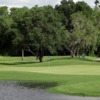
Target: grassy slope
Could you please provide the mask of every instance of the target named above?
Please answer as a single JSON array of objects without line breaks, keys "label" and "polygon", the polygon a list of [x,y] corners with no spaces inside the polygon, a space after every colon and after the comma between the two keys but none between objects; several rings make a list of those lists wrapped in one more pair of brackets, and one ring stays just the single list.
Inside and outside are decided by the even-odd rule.
[{"label": "grassy slope", "polygon": [[95,62],[90,60],[76,59],[72,59],[68,57],[52,57],[50,61],[49,60],[48,62],[46,57],[45,60],[41,65],[41,63],[37,63],[37,62],[34,58],[34,63],[33,60],[30,56],[30,58],[25,58],[24,62],[22,62],[21,63],[20,58],[2,57],[0,59],[0,79],[3,80],[24,80],[44,82],[58,82],[59,84],[60,85],[53,88],[48,89],[53,92],[68,94],[80,95],[95,96],[100,96],[100,62]]}]

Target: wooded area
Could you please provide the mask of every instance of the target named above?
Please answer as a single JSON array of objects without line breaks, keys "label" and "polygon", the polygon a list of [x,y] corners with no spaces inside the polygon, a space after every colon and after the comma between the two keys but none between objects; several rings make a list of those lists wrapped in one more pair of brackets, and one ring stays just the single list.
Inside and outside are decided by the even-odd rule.
[{"label": "wooded area", "polygon": [[33,55],[37,56],[41,63],[44,55],[55,55],[60,54],[65,55],[69,54],[73,57],[77,57],[83,54],[84,53],[87,55],[95,55],[100,56],[100,9],[99,2],[98,0],[94,1],[96,7],[92,8],[89,5],[83,1],[76,2],[76,3],[71,0],[62,0],[60,5],[56,5],[54,8],[50,5],[41,7],[36,6],[32,8],[25,7],[19,8],[14,7],[9,10],[7,6],[0,7],[0,54],[3,55],[10,55],[17,56],[22,54],[20,53],[22,50],[30,52]]}]

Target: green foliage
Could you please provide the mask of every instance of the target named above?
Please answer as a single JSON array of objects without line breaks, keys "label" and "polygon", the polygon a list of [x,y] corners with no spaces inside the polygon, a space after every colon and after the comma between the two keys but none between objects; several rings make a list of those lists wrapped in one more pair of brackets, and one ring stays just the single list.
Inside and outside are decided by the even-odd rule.
[{"label": "green foliage", "polygon": [[8,7],[6,6],[2,6],[4,7],[0,7],[0,16],[7,16],[8,14]]},{"label": "green foliage", "polygon": [[83,53],[83,52],[87,52],[84,50],[87,50],[88,51],[91,46],[93,51],[94,51],[96,47],[98,32],[97,33],[96,29],[91,21],[88,19],[86,17],[82,12],[77,12],[71,15],[71,23],[73,27],[73,29],[69,34],[68,42],[67,47],[71,53],[72,56],[76,56],[75,55],[77,56]]},{"label": "green foliage", "polygon": [[[32,25],[32,29],[31,26],[28,26],[28,30],[29,28],[27,35],[28,39],[25,40],[27,40],[27,44],[29,48],[34,48],[34,52],[36,56],[36,53],[38,57],[40,60],[43,56],[44,49],[45,50],[47,50],[51,52],[52,53],[56,52],[56,50],[60,48],[57,47],[60,47],[61,43],[62,37],[61,35],[65,34],[62,32],[64,32],[64,28],[61,23],[60,21],[59,14],[54,10],[53,9],[51,6],[46,6],[44,7],[34,7],[30,10],[31,18],[30,17],[31,22],[30,24]],[[25,37],[26,39],[26,34]]]},{"label": "green foliage", "polygon": [[[74,3],[73,0],[62,0],[60,4],[55,6],[55,8],[49,5],[50,6],[46,6],[40,7],[36,6],[31,8],[30,9],[26,7],[18,8],[14,7],[10,9],[10,12],[6,6],[2,7],[0,7],[0,39],[1,47],[0,45],[1,54],[5,54],[16,55],[20,54],[17,52],[21,52],[21,49],[31,52],[33,56],[34,54],[42,63],[43,56],[48,54],[48,55],[52,54],[55,55],[59,53],[59,51],[64,52],[71,53],[72,55],[76,55],[80,54],[84,51],[87,54],[100,54],[98,53],[100,46],[99,47],[99,42],[100,20],[100,13],[99,9],[95,9],[91,8],[88,4],[82,1]],[[95,4],[98,5],[98,3],[96,0]]]},{"label": "green foliage", "polygon": [[61,19],[61,21],[63,24],[67,29],[69,31],[72,29],[70,23],[70,19],[71,13],[72,15],[75,11],[75,8],[76,6],[74,2],[72,1],[74,0],[62,0],[60,5],[57,5],[55,8],[61,16],[62,21]]},{"label": "green foliage", "polygon": [[100,48],[100,11],[97,9],[94,10],[94,14],[95,16],[94,17],[95,21],[94,19],[94,24],[97,29],[96,29],[98,32],[97,43],[96,48],[98,48],[94,51],[96,52],[98,56],[100,56],[100,52],[99,54]]},{"label": "green foliage", "polygon": [[76,12],[81,12],[89,19],[93,18],[92,17],[91,15],[90,17],[90,13],[92,16],[93,10],[88,4],[83,1],[80,1],[76,3],[75,13]]}]

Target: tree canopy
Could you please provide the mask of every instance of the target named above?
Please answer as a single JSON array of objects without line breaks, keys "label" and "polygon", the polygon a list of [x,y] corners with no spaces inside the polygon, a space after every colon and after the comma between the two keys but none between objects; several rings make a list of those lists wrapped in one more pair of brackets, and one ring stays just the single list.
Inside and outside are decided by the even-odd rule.
[{"label": "tree canopy", "polygon": [[59,53],[59,51],[62,52],[66,52],[66,56],[69,52],[72,57],[81,55],[82,53],[91,54],[95,54],[99,56],[100,56],[100,13],[99,4],[98,0],[94,2],[96,6],[95,8],[91,8],[88,4],[82,1],[76,2],[76,3],[72,0],[62,0],[60,4],[55,6],[54,9],[51,5],[41,7],[35,6],[31,8],[26,7],[18,8],[14,7],[9,10],[7,6],[0,7],[0,44],[1,42],[0,49],[0,54],[15,55],[20,55],[20,53],[22,49],[29,52],[38,58],[40,62],[42,62],[43,56],[46,55],[55,55]]}]

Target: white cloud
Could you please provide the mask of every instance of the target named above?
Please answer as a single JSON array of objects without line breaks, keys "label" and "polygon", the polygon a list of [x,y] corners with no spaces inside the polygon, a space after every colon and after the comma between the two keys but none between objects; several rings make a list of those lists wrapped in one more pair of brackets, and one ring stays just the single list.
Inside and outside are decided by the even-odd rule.
[{"label": "white cloud", "polygon": [[[74,2],[81,1],[83,1],[90,5],[92,7],[96,6],[95,5],[94,2],[96,1],[94,0],[74,0]],[[100,0],[99,0],[99,1],[100,1]]]},{"label": "white cloud", "polygon": [[[19,7],[21,7],[26,6],[31,8],[32,7],[36,5],[42,6],[45,5],[50,5],[55,6],[55,5],[60,3],[61,0],[0,0],[0,6],[5,6],[3,5],[10,7],[16,7],[14,6]],[[80,1],[84,1],[88,3],[89,5],[94,6],[94,1],[96,0],[74,0],[74,2]]]}]

